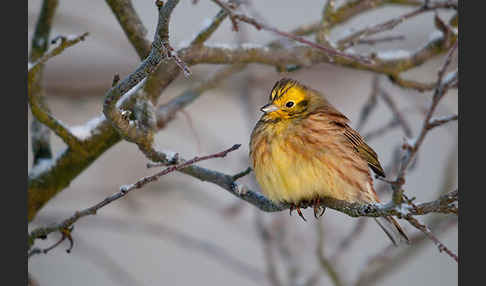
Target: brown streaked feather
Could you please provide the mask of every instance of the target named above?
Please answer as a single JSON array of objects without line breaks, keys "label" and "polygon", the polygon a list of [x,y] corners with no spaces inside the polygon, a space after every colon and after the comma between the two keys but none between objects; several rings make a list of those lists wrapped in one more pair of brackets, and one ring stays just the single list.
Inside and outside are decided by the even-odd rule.
[{"label": "brown streaked feather", "polygon": [[348,140],[352,143],[353,146],[360,156],[362,158],[367,161],[367,162],[370,167],[376,174],[380,176],[385,177],[384,171],[379,161],[378,162],[378,157],[376,153],[370,146],[366,144],[361,136],[354,130],[346,124],[344,134]]},{"label": "brown streaked feather", "polygon": [[366,143],[360,134],[348,125],[349,119],[341,113],[335,108],[326,100],[324,107],[322,107],[314,111],[313,114],[323,113],[331,122],[342,128],[343,134],[349,143],[353,146],[354,150],[358,153],[360,157],[366,161],[371,169],[379,176],[385,177],[386,176],[382,167],[378,159],[376,152],[368,145]]}]

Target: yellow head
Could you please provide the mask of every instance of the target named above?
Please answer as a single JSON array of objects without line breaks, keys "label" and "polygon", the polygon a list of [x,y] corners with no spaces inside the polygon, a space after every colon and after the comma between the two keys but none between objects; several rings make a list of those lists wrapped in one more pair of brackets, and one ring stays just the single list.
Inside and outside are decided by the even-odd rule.
[{"label": "yellow head", "polygon": [[271,120],[277,120],[294,118],[304,116],[308,112],[311,105],[315,104],[316,96],[312,91],[295,80],[284,78],[277,82],[272,89],[269,99],[269,103],[262,107],[261,111],[265,112],[264,119]]}]

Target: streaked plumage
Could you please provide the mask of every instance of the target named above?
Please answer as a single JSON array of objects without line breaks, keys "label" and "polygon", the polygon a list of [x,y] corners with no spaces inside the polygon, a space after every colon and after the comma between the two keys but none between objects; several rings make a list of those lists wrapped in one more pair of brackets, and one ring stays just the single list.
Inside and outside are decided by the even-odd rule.
[{"label": "streaked plumage", "polygon": [[[268,104],[261,109],[265,111],[252,132],[250,144],[250,160],[258,182],[264,195],[274,202],[286,202],[299,206],[302,201],[310,201],[327,197],[350,202],[372,203],[380,201],[374,189],[369,167],[379,176],[385,176],[384,172],[373,149],[366,144],[361,136],[348,125],[349,120],[329,103],[319,92],[290,79],[282,79],[276,83],[272,90]],[[396,232],[406,238],[398,223],[392,217],[380,218],[379,224],[395,243],[397,239]],[[395,226],[390,228],[390,223]]]}]

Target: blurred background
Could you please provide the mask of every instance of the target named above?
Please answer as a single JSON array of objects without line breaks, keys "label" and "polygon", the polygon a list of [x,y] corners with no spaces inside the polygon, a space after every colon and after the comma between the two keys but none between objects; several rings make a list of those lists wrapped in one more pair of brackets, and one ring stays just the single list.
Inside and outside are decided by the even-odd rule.
[{"label": "blurred background", "polygon": [[[368,219],[363,229],[346,251],[335,253],[344,239],[355,226],[359,220],[329,209],[319,221],[314,219],[311,209],[303,211],[309,222],[303,222],[296,214],[289,216],[288,212],[264,213],[232,196],[217,186],[177,173],[172,173],[102,209],[97,216],[85,218],[76,223],[73,235],[75,244],[71,254],[66,254],[67,242],[46,255],[38,255],[29,260],[29,273],[42,285],[187,285],[195,283],[206,285],[277,285],[269,272],[274,268],[282,285],[315,285],[333,285],[326,271],[321,268],[317,254],[319,223],[322,228],[324,250],[345,284],[353,283],[373,258],[390,245],[390,241],[372,220]],[[272,67],[252,64],[243,72],[225,81],[217,88],[206,92],[157,134],[156,141],[160,149],[177,151],[185,158],[217,152],[238,143],[243,146],[225,158],[201,162],[203,166],[229,174],[236,173],[248,167],[248,144],[251,131],[275,81],[284,76],[290,76],[325,93],[330,101],[349,118],[355,126],[372,89],[373,73],[321,64],[286,75],[280,74]],[[83,1],[65,0],[60,2],[53,24],[52,36],[90,33],[86,40],[49,61],[45,69],[45,87],[48,105],[55,116],[68,125],[80,125],[102,112],[103,95],[111,85],[114,73],[119,73],[122,78],[132,72],[140,62],[111,11],[104,1]],[[155,173],[156,169],[146,169],[147,160],[134,144],[122,141],[106,152],[41,210],[28,229],[59,222],[79,210],[95,204],[118,190],[121,185],[132,183],[141,177]],[[420,202],[433,200],[441,193],[457,189],[457,122],[452,122],[430,132],[420,150],[416,167],[407,175],[406,194]],[[370,285],[457,285],[457,263],[437,249],[428,239]],[[253,7],[266,22],[285,31],[320,19],[324,1],[268,1],[253,1]],[[219,8],[210,1],[181,1],[172,15],[170,27],[171,43],[175,48],[184,46],[203,25],[218,12]],[[434,32],[433,13],[426,13],[404,23],[385,35],[404,35],[405,40],[354,49],[384,51],[395,49],[413,50],[425,43]],[[393,98],[411,126],[415,135],[419,132],[424,116],[423,112],[430,102],[430,94],[397,88],[380,76],[379,83]],[[239,36],[249,43],[264,44],[276,39],[275,35],[240,24],[242,36],[232,30],[230,21],[226,20],[207,44],[236,44]],[[386,7],[363,15],[333,30],[331,38],[398,16],[412,9],[405,7]],[[383,166],[392,161],[395,148],[404,142],[404,133],[398,127],[368,142],[377,151]],[[179,77],[160,97],[159,103],[163,103],[212,74],[219,66],[201,65],[190,68],[193,74],[192,80]],[[153,39],[157,17],[153,1],[132,1],[149,32],[148,38]],[[405,73],[407,78],[425,81],[434,81],[444,57],[437,57],[419,68]],[[382,126],[393,117],[389,109],[380,99],[377,107],[360,133],[365,134]],[[457,90],[452,90],[444,97],[435,115],[457,114]],[[42,1],[30,0],[28,4],[28,26],[29,48]],[[458,251],[457,227],[453,226],[438,234],[438,238],[454,252]],[[66,147],[54,134],[51,138],[53,151],[60,152]],[[251,174],[241,179],[253,189],[259,190]],[[49,246],[59,238],[54,233],[48,240],[39,242],[39,246]],[[410,236],[418,232],[402,220],[401,224]],[[435,214],[419,217],[423,223],[436,219]],[[451,17],[450,13],[438,13],[446,22]],[[380,196],[386,201],[391,193],[387,190]],[[32,165],[32,154],[29,148],[29,171]],[[262,231],[262,227],[271,234],[269,239]]]}]

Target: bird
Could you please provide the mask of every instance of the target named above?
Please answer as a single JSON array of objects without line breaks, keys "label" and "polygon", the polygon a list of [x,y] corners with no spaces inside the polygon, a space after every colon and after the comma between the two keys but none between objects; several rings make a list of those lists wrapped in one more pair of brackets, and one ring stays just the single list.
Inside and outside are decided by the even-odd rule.
[{"label": "bird", "polygon": [[[295,208],[301,218],[306,220],[301,211],[301,207],[313,206],[315,218],[321,217],[326,209],[320,205],[324,199],[333,199],[353,203],[379,203],[380,199],[374,189],[370,169],[379,177],[385,177],[385,173],[374,150],[367,144],[359,133],[349,126],[350,120],[334,107],[322,93],[293,79],[283,78],[272,87],[267,104],[261,108],[262,115],[251,133],[249,150],[250,164],[263,194],[274,203],[285,203],[290,205],[290,215]],[[375,219],[379,226],[396,246],[403,241],[409,243],[409,239],[397,221],[392,216],[376,217]]]}]

